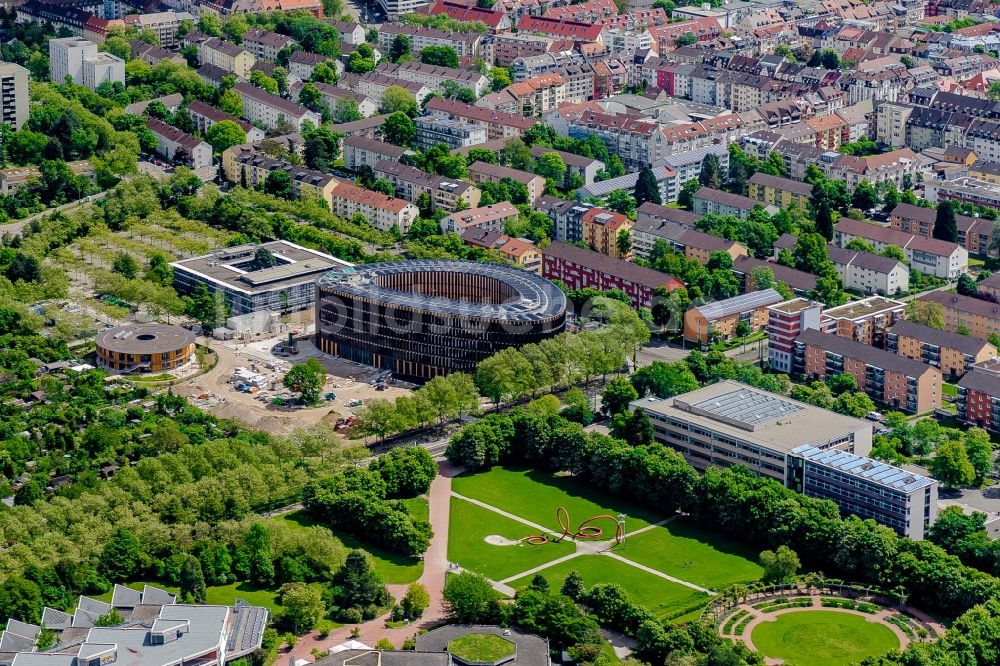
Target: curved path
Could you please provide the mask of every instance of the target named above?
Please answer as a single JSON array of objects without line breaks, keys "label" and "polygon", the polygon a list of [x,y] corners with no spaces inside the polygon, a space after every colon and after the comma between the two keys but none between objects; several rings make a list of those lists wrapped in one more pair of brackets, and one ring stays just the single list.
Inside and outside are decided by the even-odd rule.
[{"label": "curved path", "polygon": [[[416,635],[420,630],[429,629],[443,621],[446,615],[443,606],[443,590],[448,569],[447,552],[449,516],[452,478],[457,472],[448,462],[440,462],[439,473],[432,483],[429,493],[429,518],[433,531],[433,536],[424,557],[424,569],[419,581],[426,589],[431,601],[430,606],[419,620],[406,626],[393,629],[388,628],[384,625],[389,618],[387,614],[359,625],[347,625],[333,630],[326,639],[321,639],[315,631],[300,637],[293,649],[282,648],[279,653],[279,663],[286,663],[289,656],[313,661],[312,650],[317,649],[324,652],[330,648],[351,639],[351,632],[357,626],[361,633],[358,640],[373,647],[379,639],[388,638],[398,650],[402,645],[403,641]],[[398,602],[405,594],[407,585],[388,585],[389,592]]]}]

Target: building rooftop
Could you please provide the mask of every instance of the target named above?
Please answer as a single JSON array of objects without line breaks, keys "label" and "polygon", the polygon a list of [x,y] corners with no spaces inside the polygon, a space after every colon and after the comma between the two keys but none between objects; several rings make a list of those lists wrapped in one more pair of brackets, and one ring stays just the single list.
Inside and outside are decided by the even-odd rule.
[{"label": "building rooftop", "polygon": [[470,175],[478,174],[500,179],[505,178],[510,178],[515,181],[526,185],[540,177],[535,174],[511,168],[477,161],[472,164],[468,167]]},{"label": "building rooftop", "polygon": [[810,184],[789,179],[775,176],[762,172],[757,172],[749,179],[748,183],[766,187],[770,187],[784,191],[790,192],[797,195],[810,196],[812,189]]},{"label": "building rooftop", "polygon": [[110,351],[134,354],[143,354],[164,353],[181,349],[195,342],[195,335],[188,330],[178,326],[155,324],[139,324],[118,327],[100,331],[97,335],[96,340],[97,346]]},{"label": "building rooftop", "polygon": [[543,256],[550,256],[585,267],[653,289],[664,286],[669,290],[682,287],[682,283],[671,275],[602,254],[597,252],[558,242],[552,242],[542,250]]},{"label": "building rooftop", "polygon": [[[654,221],[667,222],[672,222],[691,227],[695,224],[700,217],[694,213],[678,208],[671,208],[650,202],[646,202],[638,207],[637,212],[640,216],[650,218]],[[640,223],[638,221],[635,228],[638,228]],[[651,232],[653,227],[649,227]]]},{"label": "building rooftop", "polygon": [[806,329],[795,340],[810,346],[819,347],[825,351],[849,358],[856,359],[868,365],[901,373],[909,377],[918,378],[929,372],[941,371],[929,365],[906,357],[831,333],[826,333],[813,329]]},{"label": "building rooftop", "polygon": [[913,338],[930,345],[955,349],[962,353],[975,356],[985,348],[994,348],[988,342],[970,336],[933,328],[922,324],[905,320],[900,320],[890,329],[889,333]]},{"label": "building rooftop", "polygon": [[694,199],[701,199],[713,202],[730,207],[742,209],[752,209],[757,205],[763,205],[762,203],[744,196],[726,192],[707,187],[701,187],[694,195]]},{"label": "building rooftop", "polygon": [[798,292],[809,292],[815,289],[817,279],[815,275],[786,266],[747,256],[740,256],[733,261],[733,271],[749,276],[755,268],[762,267],[769,269],[777,281],[782,282]]},{"label": "building rooftop", "polygon": [[936,480],[872,459],[833,449],[822,450],[813,446],[803,445],[792,450],[792,452],[814,463],[835,469],[841,472],[846,473],[868,482],[907,493],[936,484]]},{"label": "building rooftop", "polygon": [[943,291],[934,291],[919,297],[920,301],[940,303],[944,308],[949,308],[961,312],[977,315],[989,320],[1000,320],[1000,304],[971,296],[967,296]]},{"label": "building rooftop", "polygon": [[787,314],[796,314],[808,308],[822,305],[821,303],[800,297],[772,305],[769,309],[775,310]]},{"label": "building rooftop", "polygon": [[[221,249],[209,254],[173,262],[171,266],[177,271],[186,272],[226,289],[249,294],[259,293],[313,281],[316,275],[338,267],[347,267],[351,264],[325,254],[282,240],[257,245],[251,244]],[[256,269],[252,266],[258,248],[267,248],[280,264],[269,268]]]},{"label": "building rooftop", "polygon": [[305,107],[271,94],[248,83],[239,82],[232,88],[243,97],[247,97],[267,106],[269,106],[287,115],[291,118],[299,118],[312,113]]},{"label": "building rooftop", "polygon": [[972,367],[957,383],[958,386],[966,389],[984,393],[992,397],[1000,398],[1000,374],[997,373],[996,361],[988,361]]},{"label": "building rooftop", "polygon": [[643,408],[648,412],[692,424],[775,451],[787,453],[802,445],[823,446],[842,439],[849,433],[871,431],[871,425],[861,420],[839,414],[764,391],[730,380],[725,380],[688,393],[666,399],[644,398],[633,402],[632,406]]},{"label": "building rooftop", "polygon": [[905,308],[905,303],[892,299],[880,296],[873,296],[862,300],[850,302],[824,311],[824,317],[834,319],[858,320],[875,315],[895,311],[899,311]]},{"label": "building rooftop", "polygon": [[398,214],[412,204],[406,200],[356,186],[346,182],[340,182],[333,191],[333,198],[340,198],[360,204],[392,212]]},{"label": "building rooftop", "polygon": [[713,320],[732,315],[770,306],[783,301],[784,297],[775,290],[769,289],[745,293],[734,297],[704,304],[695,308],[700,313],[707,319]]}]

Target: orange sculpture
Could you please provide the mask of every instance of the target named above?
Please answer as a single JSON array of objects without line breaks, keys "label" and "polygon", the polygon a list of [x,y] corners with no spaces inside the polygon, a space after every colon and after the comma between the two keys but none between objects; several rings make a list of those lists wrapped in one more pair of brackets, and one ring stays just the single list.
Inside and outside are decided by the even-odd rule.
[{"label": "orange sculpture", "polygon": [[551,541],[557,543],[568,537],[584,540],[601,540],[604,535],[604,529],[591,523],[605,518],[616,522],[615,540],[618,545],[624,541],[624,514],[618,517],[608,514],[602,514],[591,517],[581,522],[576,531],[570,531],[570,519],[568,511],[565,507],[558,507],[556,512],[557,522],[563,533],[558,537],[554,538],[544,534],[530,535],[519,540],[531,545],[543,545]]}]

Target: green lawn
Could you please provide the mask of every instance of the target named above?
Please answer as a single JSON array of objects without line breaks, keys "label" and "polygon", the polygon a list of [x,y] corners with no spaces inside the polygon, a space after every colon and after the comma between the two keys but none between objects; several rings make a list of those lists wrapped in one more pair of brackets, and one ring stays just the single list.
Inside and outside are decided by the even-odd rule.
[{"label": "green lawn", "polygon": [[957,396],[957,390],[958,386],[945,382],[942,385],[942,394],[946,396]]},{"label": "green lawn", "polygon": [[[460,476],[453,479],[452,488],[454,492],[489,504],[541,525],[557,531],[556,510],[564,506],[569,512],[570,526],[573,531],[586,519],[599,514],[616,514],[624,511],[628,516],[626,529],[636,529],[663,518],[638,505],[611,497],[582,484],[572,478],[534,471],[514,470],[495,467],[490,471]],[[613,536],[614,523],[602,520],[598,525],[604,528],[609,539]]]},{"label": "green lawn", "polygon": [[482,663],[495,662],[515,655],[516,649],[513,643],[495,634],[472,633],[448,642],[448,652],[467,663]]},{"label": "green lawn", "polygon": [[498,535],[511,540],[517,540],[536,533],[532,528],[491,511],[457,498],[451,498],[450,521],[452,527],[449,531],[448,554],[449,561],[458,563],[464,568],[481,574],[493,580],[501,580],[527,570],[551,560],[573,553],[576,548],[572,542],[549,543],[538,546],[524,544],[507,546],[490,545],[483,540],[490,535]]},{"label": "green lawn", "polygon": [[[623,586],[634,603],[643,606],[655,614],[660,615],[696,604],[701,601],[708,603],[710,596],[650,574],[612,558],[600,555],[582,555],[539,572],[548,580],[552,589],[556,590],[560,589],[566,576],[575,569],[582,577],[586,587],[599,583],[617,583]],[[514,588],[528,587],[533,576],[528,576],[509,583]]]},{"label": "green lawn", "polygon": [[[373,567],[382,577],[387,584],[408,584],[418,580],[423,571],[423,562],[418,558],[412,558],[364,541],[351,534],[335,530],[330,530],[348,548],[364,550],[370,554]],[[297,511],[279,516],[273,519],[282,521],[294,527],[303,528],[317,525],[327,527],[316,522],[307,512]],[[405,501],[411,513],[421,512],[425,517],[428,512],[427,501],[420,498]]]},{"label": "green lawn", "polygon": [[881,624],[868,622],[865,617],[846,613],[816,610],[812,611],[786,613],[777,617],[775,622],[763,622],[753,630],[752,639],[757,649],[768,657],[783,659],[786,666],[837,666],[860,661],[867,657],[880,655],[900,647],[898,639],[889,628]]},{"label": "green lawn", "polygon": [[627,537],[624,545],[615,549],[618,554],[629,559],[656,569],[674,577],[714,590],[719,590],[732,583],[755,581],[761,578],[763,570],[756,562],[756,553],[728,538],[703,530],[688,522],[678,520],[652,529],[632,537]]},{"label": "green lawn", "polygon": [[[254,605],[266,607],[270,609],[272,616],[281,611],[282,607],[279,602],[279,596],[275,591],[258,588],[246,582],[242,582],[221,586],[208,586],[207,591],[207,603],[211,605],[218,605],[231,606],[237,598],[242,599]],[[166,590],[175,594],[179,594],[179,589],[174,586],[152,581],[139,581],[126,584],[130,587],[141,591],[145,583]],[[93,598],[110,603],[113,590]]]}]

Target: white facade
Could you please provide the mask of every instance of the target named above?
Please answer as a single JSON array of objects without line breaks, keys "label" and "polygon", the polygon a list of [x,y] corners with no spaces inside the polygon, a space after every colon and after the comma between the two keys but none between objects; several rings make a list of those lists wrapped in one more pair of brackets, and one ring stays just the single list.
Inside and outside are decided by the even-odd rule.
[{"label": "white facade", "polygon": [[50,77],[53,82],[62,83],[69,77],[73,83],[84,85],[94,91],[103,82],[125,82],[125,61],[108,53],[99,52],[96,44],[88,40],[76,37],[49,40]]},{"label": "white facade", "polygon": [[9,125],[15,130],[19,130],[28,117],[30,99],[28,70],[14,63],[0,63],[0,121]]},{"label": "white facade", "polygon": [[125,61],[111,54],[102,52],[93,57],[83,61],[83,85],[93,90],[105,82],[125,84]]}]

